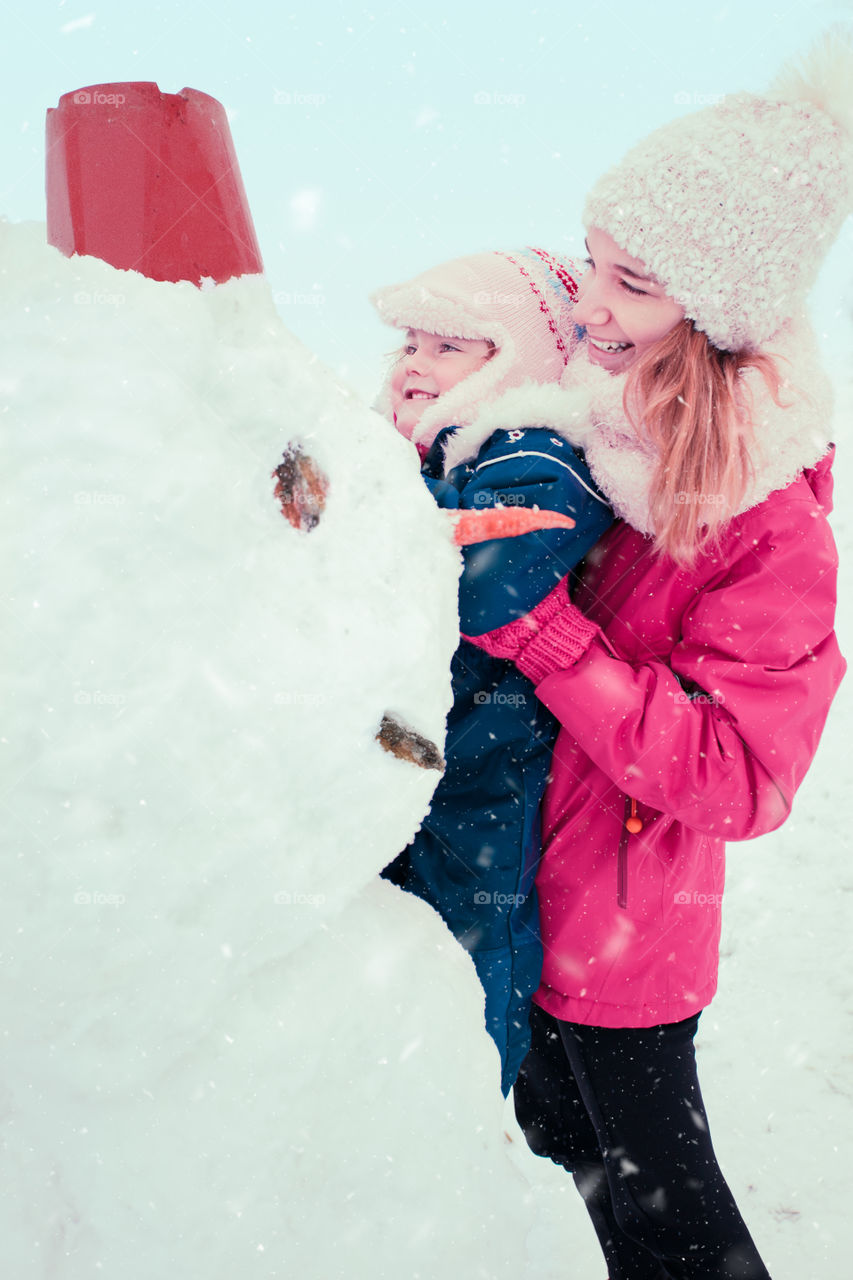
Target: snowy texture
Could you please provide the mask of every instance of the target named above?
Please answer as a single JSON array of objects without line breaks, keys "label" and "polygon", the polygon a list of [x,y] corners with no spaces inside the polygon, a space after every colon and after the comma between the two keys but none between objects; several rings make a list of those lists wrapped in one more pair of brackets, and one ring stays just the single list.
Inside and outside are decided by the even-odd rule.
[{"label": "snowy texture", "polygon": [[[210,289],[155,283],[88,258],[67,260],[45,245],[42,226],[0,224],[2,389],[6,442],[3,519],[4,595],[14,647],[5,665],[5,872],[0,923],[4,1033],[2,1180],[7,1188],[0,1219],[6,1273],[20,1280],[281,1277],[518,1276],[528,1224],[524,1185],[503,1152],[498,1058],[482,1024],[482,994],[468,958],[429,908],[377,879],[377,873],[417,830],[438,775],[384,754],[374,737],[387,710],[442,746],[456,628],[457,551],[419,476],[414,449],[348,394],[280,325],[264,280],[252,277]],[[329,500],[316,529],[301,534],[283,519],[271,474],[289,443],[298,441],[329,477]]]}]

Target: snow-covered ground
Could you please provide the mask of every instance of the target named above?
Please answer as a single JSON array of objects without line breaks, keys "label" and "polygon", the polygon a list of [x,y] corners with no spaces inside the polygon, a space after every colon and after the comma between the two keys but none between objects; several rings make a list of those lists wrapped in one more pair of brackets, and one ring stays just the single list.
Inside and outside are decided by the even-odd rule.
[{"label": "snow-covered ground", "polygon": [[[3,1065],[0,1086],[3,1272],[16,1280],[225,1280],[298,1276],[307,1280],[604,1279],[599,1250],[568,1175],[530,1156],[499,1093],[497,1056],[481,1024],[482,1000],[472,967],[435,915],[376,876],[420,822],[437,776],[384,753],[373,739],[386,710],[441,744],[455,629],[456,555],[404,442],[345,391],[281,326],[264,280],[241,280],[210,291],[154,283],[90,259],[68,261],[45,245],[42,226],[0,224],[0,398],[4,429],[4,885],[0,906]],[[777,1280],[844,1275],[851,1245],[844,1191],[851,1117],[848,791],[845,761],[851,695],[844,689],[791,821],[777,834],[730,850],[721,992],[703,1018],[699,1059],[721,1160]],[[282,518],[270,474],[292,440],[300,440],[329,475],[329,501],[317,529],[300,534]],[[835,523],[846,566],[842,636],[853,636],[849,608],[853,533],[843,502]],[[836,484],[848,493],[852,467],[842,450]]]}]

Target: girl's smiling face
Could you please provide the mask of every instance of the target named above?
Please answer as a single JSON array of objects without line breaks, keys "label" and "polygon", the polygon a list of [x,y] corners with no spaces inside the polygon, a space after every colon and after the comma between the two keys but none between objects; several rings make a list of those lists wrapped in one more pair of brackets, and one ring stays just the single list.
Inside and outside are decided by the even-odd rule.
[{"label": "girl's smiling face", "polygon": [[663,285],[651,274],[643,262],[622,251],[609,235],[597,228],[590,228],[587,239],[588,269],[582,279],[573,315],[575,322],[587,330],[587,354],[590,361],[613,373],[622,373],[650,346],[660,340],[684,318],[684,309],[667,295]]},{"label": "girl's smiling face", "polygon": [[425,409],[440,396],[483,366],[495,351],[494,344],[485,339],[450,338],[410,328],[390,379],[390,395],[396,429],[410,439]]}]

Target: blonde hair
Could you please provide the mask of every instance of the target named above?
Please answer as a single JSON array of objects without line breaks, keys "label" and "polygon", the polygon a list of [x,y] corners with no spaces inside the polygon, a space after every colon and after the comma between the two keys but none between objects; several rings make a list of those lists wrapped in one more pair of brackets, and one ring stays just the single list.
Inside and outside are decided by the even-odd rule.
[{"label": "blonde hair", "polygon": [[782,379],[773,356],[761,353],[737,353],[718,350],[686,319],[640,357],[629,371],[622,405],[634,428],[655,447],[659,459],[650,494],[650,509],[657,550],[685,568],[694,563],[698,555],[716,548],[723,530],[743,500],[753,473],[752,458],[753,435],[751,398],[742,374],[750,368],[760,372],[775,402],[781,406],[779,392]]}]

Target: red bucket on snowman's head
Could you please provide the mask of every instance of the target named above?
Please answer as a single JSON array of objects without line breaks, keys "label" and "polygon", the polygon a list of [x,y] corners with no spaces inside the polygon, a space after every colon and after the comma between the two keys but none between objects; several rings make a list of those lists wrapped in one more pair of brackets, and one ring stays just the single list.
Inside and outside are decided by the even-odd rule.
[{"label": "red bucket on snowman's head", "polygon": [[263,266],[224,108],[216,99],[189,87],[176,94],[162,93],[154,82],[96,84],[61,96],[58,106],[47,110],[47,241],[65,253],[95,256],[118,268],[135,270],[155,280],[201,282],[205,277],[221,283],[237,275],[261,273]]}]

